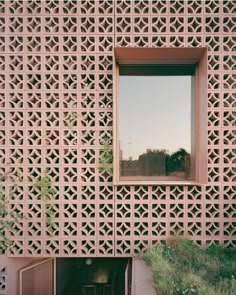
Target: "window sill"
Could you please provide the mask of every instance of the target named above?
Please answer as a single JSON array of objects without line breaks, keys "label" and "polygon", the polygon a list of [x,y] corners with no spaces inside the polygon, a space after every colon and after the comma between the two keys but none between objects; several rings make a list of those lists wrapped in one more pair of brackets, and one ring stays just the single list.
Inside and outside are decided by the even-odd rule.
[{"label": "window sill", "polygon": [[177,180],[179,181],[171,180],[161,180],[151,181],[145,180],[141,181],[123,180],[119,180],[119,181],[112,183],[116,186],[124,185],[128,185],[133,186],[133,185],[137,186],[148,185],[163,186],[161,185],[170,186],[176,185],[180,186],[195,185],[203,185],[199,182],[194,180]]}]

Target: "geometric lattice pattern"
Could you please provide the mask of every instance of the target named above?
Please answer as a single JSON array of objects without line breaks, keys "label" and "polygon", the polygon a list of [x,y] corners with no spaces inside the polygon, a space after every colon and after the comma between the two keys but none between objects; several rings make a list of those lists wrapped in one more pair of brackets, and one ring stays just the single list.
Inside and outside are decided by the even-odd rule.
[{"label": "geometric lattice pattern", "polygon": [[7,269],[6,267],[2,268],[4,267],[0,266],[0,295],[6,295],[7,293],[6,294],[7,290],[6,285]]},{"label": "geometric lattice pattern", "polygon": [[[12,243],[8,256],[130,256],[141,251],[149,245],[166,239],[172,234],[186,234],[200,245],[220,244],[236,247],[236,54],[236,1],[225,1],[84,1],[64,0],[30,1],[0,1],[0,149],[1,175],[11,169],[14,175],[21,175],[13,182],[7,182],[5,189],[8,194],[13,191],[9,209],[27,217],[17,221],[8,234]],[[114,186],[111,174],[98,172],[99,160],[103,151],[102,141],[108,138],[112,147],[113,135],[113,46],[124,47],[208,47],[208,184],[200,186]],[[34,184],[46,174],[50,176],[55,191],[54,198],[45,204],[40,197],[39,188]],[[53,224],[53,233],[44,223],[49,205]],[[0,291],[4,290],[4,275],[0,279]]]}]

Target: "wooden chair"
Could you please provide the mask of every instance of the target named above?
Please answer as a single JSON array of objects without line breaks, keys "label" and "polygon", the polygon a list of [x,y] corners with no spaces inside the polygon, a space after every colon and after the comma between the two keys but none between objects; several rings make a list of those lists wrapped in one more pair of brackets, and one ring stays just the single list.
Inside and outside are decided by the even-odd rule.
[{"label": "wooden chair", "polygon": [[113,272],[111,272],[109,276],[109,279],[107,284],[104,284],[103,289],[102,295],[114,295],[114,289],[115,277],[115,273]]},{"label": "wooden chair", "polygon": [[113,290],[112,285],[108,284],[106,284],[103,286],[102,295],[113,295]]},{"label": "wooden chair", "polygon": [[98,295],[97,292],[96,286],[94,285],[83,285],[82,288],[83,295]]}]

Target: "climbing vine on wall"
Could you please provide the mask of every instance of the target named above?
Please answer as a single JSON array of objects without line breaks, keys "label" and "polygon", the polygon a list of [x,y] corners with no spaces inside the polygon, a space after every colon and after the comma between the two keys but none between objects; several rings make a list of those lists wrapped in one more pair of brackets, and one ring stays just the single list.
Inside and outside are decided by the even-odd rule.
[{"label": "climbing vine on wall", "polygon": [[102,148],[100,151],[99,164],[98,168],[99,172],[104,173],[104,172],[110,174],[110,176],[113,172],[113,164],[112,166],[113,160],[113,155],[111,145],[111,139],[107,137],[104,137],[101,141]]},{"label": "climbing vine on wall", "polygon": [[[11,169],[8,171],[0,174],[0,254],[4,254],[11,245],[11,241],[8,235],[8,230],[14,231],[14,224],[18,222],[23,219],[23,215],[10,208],[10,199],[14,200],[15,196],[14,189],[22,179],[20,176]],[[8,183],[9,190],[6,189]],[[5,171],[5,169],[2,170]]]},{"label": "climbing vine on wall", "polygon": [[44,206],[45,217],[45,221],[46,227],[49,231],[52,236],[54,231],[55,226],[54,215],[54,211],[52,201],[54,201],[55,197],[55,191],[53,187],[52,186],[52,182],[50,176],[46,175],[41,177],[37,182],[36,180],[35,186],[40,190],[41,196],[41,200]]}]

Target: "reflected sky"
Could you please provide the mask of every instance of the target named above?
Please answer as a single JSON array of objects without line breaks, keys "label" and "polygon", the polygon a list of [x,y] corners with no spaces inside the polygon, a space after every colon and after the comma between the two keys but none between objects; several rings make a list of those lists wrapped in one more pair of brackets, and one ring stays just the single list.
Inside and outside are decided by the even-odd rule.
[{"label": "reflected sky", "polygon": [[165,149],[171,153],[176,151],[180,148],[184,148],[189,153],[191,140],[190,136],[191,126],[191,76],[120,76],[119,81],[119,131],[120,147],[122,151],[122,158],[125,159],[132,157],[133,160],[138,159],[139,155],[145,153],[147,149]]}]

